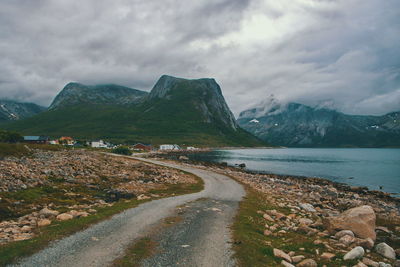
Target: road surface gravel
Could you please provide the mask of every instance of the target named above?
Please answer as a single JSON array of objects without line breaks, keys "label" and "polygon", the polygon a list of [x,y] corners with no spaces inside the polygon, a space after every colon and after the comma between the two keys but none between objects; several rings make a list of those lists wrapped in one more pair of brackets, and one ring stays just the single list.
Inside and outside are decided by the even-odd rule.
[{"label": "road surface gravel", "polygon": [[148,159],[131,157],[135,159],[168,167],[179,169],[196,175],[204,180],[204,188],[201,192],[156,200],[144,203],[134,208],[129,209],[110,218],[72,235],[51,243],[47,248],[29,257],[23,259],[13,266],[100,266],[109,266],[117,258],[123,256],[126,248],[138,239],[147,236],[162,220],[175,214],[178,206],[187,205],[183,221],[164,231],[156,238],[161,249],[157,249],[157,253],[142,264],[146,266],[233,266],[235,262],[232,258],[230,225],[231,225],[239,203],[245,194],[243,187],[229,177],[206,170]]}]

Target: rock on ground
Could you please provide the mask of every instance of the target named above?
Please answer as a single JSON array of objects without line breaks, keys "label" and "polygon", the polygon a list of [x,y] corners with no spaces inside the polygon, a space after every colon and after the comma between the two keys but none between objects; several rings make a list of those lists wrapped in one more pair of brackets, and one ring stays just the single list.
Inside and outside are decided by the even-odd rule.
[{"label": "rock on ground", "polygon": [[363,238],[370,238],[375,241],[376,237],[375,229],[376,221],[376,216],[374,211],[371,206],[366,205],[358,207],[347,210],[338,216],[324,218],[323,222],[325,226],[329,232],[333,233],[337,230],[350,230],[357,236]]},{"label": "rock on ground", "polygon": [[344,255],[343,259],[345,260],[349,260],[360,259],[363,257],[365,252],[363,248],[359,246],[357,246],[350,251]]},{"label": "rock on ground", "polygon": [[393,248],[388,245],[385,243],[381,243],[377,245],[376,245],[375,249],[377,253],[385,257],[386,258],[395,260],[396,258],[396,254]]}]

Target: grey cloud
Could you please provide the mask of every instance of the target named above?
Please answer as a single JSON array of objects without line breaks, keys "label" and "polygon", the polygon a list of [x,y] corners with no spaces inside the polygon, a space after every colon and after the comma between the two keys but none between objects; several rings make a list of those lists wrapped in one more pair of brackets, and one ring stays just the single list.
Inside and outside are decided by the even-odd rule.
[{"label": "grey cloud", "polygon": [[[52,99],[67,82],[76,81],[90,84],[115,83],[149,91],[158,77],[167,74],[190,78],[213,77],[217,79],[230,106],[236,114],[273,94],[283,101],[297,101],[314,106],[322,101],[333,103],[341,112],[379,114],[400,109],[400,21],[400,2],[396,0],[304,1],[243,0],[193,1],[166,0],[160,1],[138,1],[118,0],[111,2],[103,0],[77,1],[56,1],[44,0],[36,1],[0,1],[0,82],[0,97],[48,105]],[[254,41],[244,39],[248,25],[261,16],[269,19],[270,23],[250,36]]]}]

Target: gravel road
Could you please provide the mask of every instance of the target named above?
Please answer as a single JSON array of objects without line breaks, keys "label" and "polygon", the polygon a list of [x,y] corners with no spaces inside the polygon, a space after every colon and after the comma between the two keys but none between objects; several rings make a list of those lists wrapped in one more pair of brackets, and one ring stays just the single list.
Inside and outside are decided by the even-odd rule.
[{"label": "gravel road", "polygon": [[187,205],[183,221],[163,232],[156,238],[162,249],[154,256],[144,262],[144,266],[234,266],[230,244],[231,239],[229,228],[240,201],[245,194],[243,187],[239,184],[226,176],[210,171],[147,159],[134,158],[147,162],[175,168],[195,174],[204,180],[205,187],[202,192],[150,201],[116,215],[109,219],[94,225],[89,228],[58,241],[54,242],[47,248],[29,257],[22,259],[16,266],[109,266],[118,257],[123,256],[125,248],[137,239],[148,235],[163,219],[174,215],[178,206]]}]

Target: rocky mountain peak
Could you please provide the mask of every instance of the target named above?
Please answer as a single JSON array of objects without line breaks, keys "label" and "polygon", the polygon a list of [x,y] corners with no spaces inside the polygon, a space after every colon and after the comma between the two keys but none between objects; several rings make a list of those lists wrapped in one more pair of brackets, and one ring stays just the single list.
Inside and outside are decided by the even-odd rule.
[{"label": "rocky mountain peak", "polygon": [[31,103],[22,103],[14,101],[8,100],[0,100],[0,121],[9,121],[18,120],[30,117],[39,113],[45,110],[47,108]]},{"label": "rocky mountain peak", "polygon": [[151,101],[159,99],[163,99],[172,103],[179,102],[178,104],[194,106],[202,115],[205,122],[221,122],[227,126],[235,130],[238,128],[236,121],[224,98],[220,87],[213,78],[189,79],[177,78],[172,76],[162,75],[151,91],[147,99]]}]

